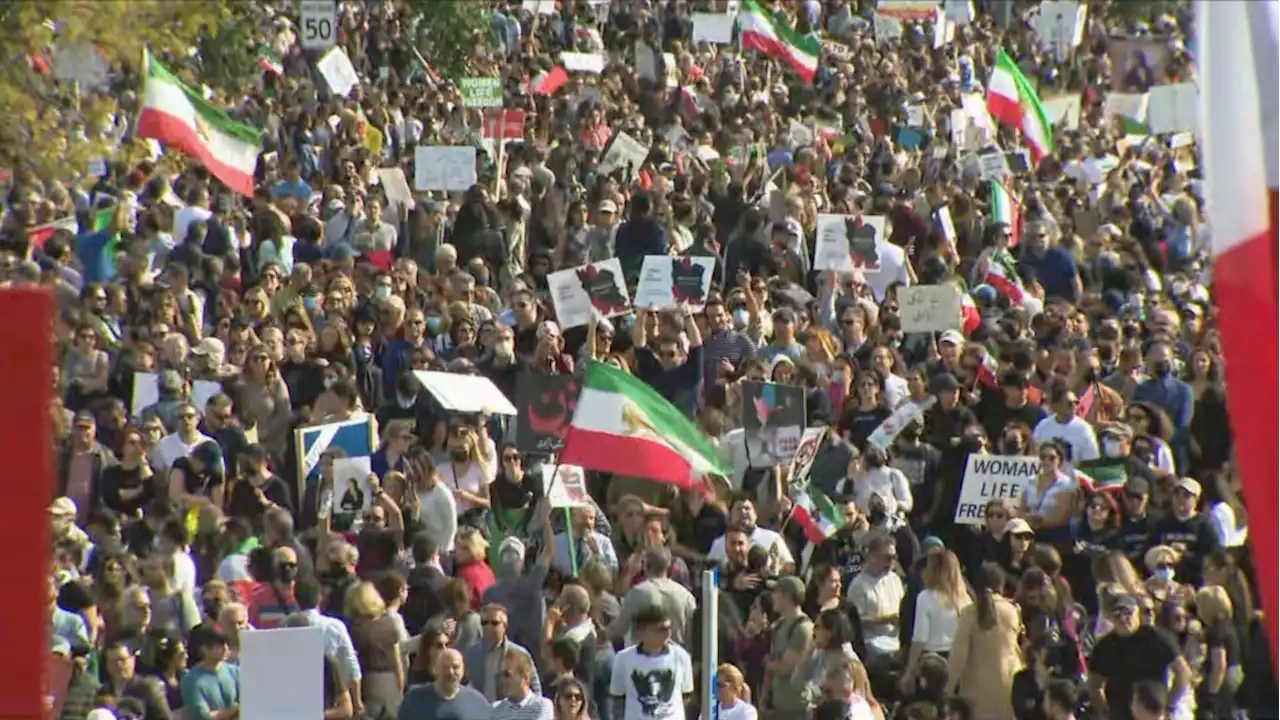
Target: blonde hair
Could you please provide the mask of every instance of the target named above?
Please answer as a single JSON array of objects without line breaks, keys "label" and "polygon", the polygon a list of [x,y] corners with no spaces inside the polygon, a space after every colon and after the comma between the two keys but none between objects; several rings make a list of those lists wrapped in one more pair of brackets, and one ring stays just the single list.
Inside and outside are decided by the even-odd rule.
[{"label": "blonde hair", "polygon": [[390,420],[382,430],[380,441],[384,447],[396,436],[403,432],[409,431],[413,427],[413,423],[407,420],[402,419]]},{"label": "blonde hair", "polygon": [[935,591],[946,605],[957,610],[961,609],[971,604],[972,600],[969,594],[957,556],[949,549],[942,552],[927,556],[922,579],[925,588]]},{"label": "blonde hair", "polygon": [[1095,559],[1093,567],[1095,577],[1100,587],[1105,584],[1114,584],[1122,587],[1124,593],[1136,596],[1145,594],[1145,588],[1132,564],[1124,554],[1118,551],[1113,551]]},{"label": "blonde hair", "polygon": [[821,327],[814,327],[809,330],[809,338],[817,341],[819,346],[826,357],[821,359],[829,362],[838,355],[838,346],[834,337],[831,332]]},{"label": "blonde hair", "polygon": [[386,612],[386,604],[374,585],[369,582],[362,582],[349,590],[345,599],[347,611],[354,617],[375,618]]},{"label": "blonde hair", "polygon": [[1200,588],[1196,593],[1195,599],[1197,614],[1205,626],[1231,620],[1233,616],[1233,604],[1225,588],[1219,585],[1211,585]]},{"label": "blonde hair", "polygon": [[718,666],[717,671],[718,676],[734,688],[740,698],[745,701],[751,701],[751,693],[750,688],[745,681],[745,677],[738,667],[727,663],[723,663]]},{"label": "blonde hair", "polygon": [[459,546],[466,549],[473,557],[476,561],[484,561],[488,547],[488,543],[480,531],[472,527],[459,529],[455,538],[455,543]]}]

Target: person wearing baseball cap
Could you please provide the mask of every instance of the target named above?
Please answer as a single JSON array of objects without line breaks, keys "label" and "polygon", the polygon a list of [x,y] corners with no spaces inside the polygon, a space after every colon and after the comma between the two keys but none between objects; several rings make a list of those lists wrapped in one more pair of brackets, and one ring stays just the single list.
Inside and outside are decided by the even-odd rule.
[{"label": "person wearing baseball cap", "polygon": [[1154,681],[1166,685],[1171,675],[1173,705],[1191,689],[1192,671],[1172,637],[1151,625],[1140,623],[1138,598],[1125,594],[1114,597],[1106,609],[1107,618],[1113,629],[1097,641],[1089,660],[1089,690],[1095,712],[1110,718],[1131,718],[1130,709],[1135,686],[1145,681]]},{"label": "person wearing baseball cap", "polygon": [[1190,477],[1176,478],[1172,485],[1172,500],[1169,512],[1156,522],[1153,535],[1154,544],[1168,546],[1182,554],[1175,570],[1178,576],[1186,584],[1198,585],[1201,579],[1203,558],[1219,548],[1220,543],[1207,516],[1197,510],[1202,491],[1200,483]]}]

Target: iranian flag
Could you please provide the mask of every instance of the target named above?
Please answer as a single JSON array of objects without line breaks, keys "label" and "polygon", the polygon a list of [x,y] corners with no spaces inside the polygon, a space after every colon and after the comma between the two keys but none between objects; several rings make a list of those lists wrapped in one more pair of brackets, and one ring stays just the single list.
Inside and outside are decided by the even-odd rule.
[{"label": "iranian flag", "polygon": [[990,183],[990,199],[993,222],[1001,223],[1007,225],[1011,231],[1011,239],[1008,247],[1017,247],[1022,231],[1022,217],[1020,204],[1014,195],[1000,181],[992,179]]},{"label": "iranian flag", "polygon": [[1038,164],[1040,159],[1054,151],[1054,143],[1052,126],[1034,88],[1010,57],[1001,48],[989,83],[986,97],[988,113],[999,121],[1009,126],[1019,128],[1029,149],[1033,163]]},{"label": "iranian flag", "polygon": [[996,250],[986,259],[983,271],[983,282],[992,287],[1006,297],[1015,305],[1021,305],[1025,297],[1025,292],[1020,279],[1016,271],[1016,263],[1010,253],[1006,250]]},{"label": "iranian flag", "polygon": [[741,42],[743,50],[754,50],[782,61],[808,82],[812,82],[817,69],[822,46],[820,41],[796,31],[777,21],[770,12],[762,8],[753,0],[745,0],[739,19],[741,30]]},{"label": "iranian flag", "polygon": [[1239,473],[1253,528],[1264,529],[1271,537],[1250,542],[1262,597],[1266,630],[1274,665],[1277,659],[1280,574],[1277,570],[1277,546],[1274,541],[1280,472],[1277,461],[1277,379],[1280,369],[1277,354],[1277,200],[1278,105],[1276,89],[1280,72],[1280,5],[1275,1],[1212,0],[1199,2],[1197,30],[1203,151],[1201,164],[1207,184],[1207,203],[1213,243],[1213,288],[1219,311],[1219,326],[1226,363],[1227,399],[1236,456],[1233,470]]},{"label": "iranian flag", "polygon": [[53,235],[59,230],[65,230],[73,234],[78,231],[78,219],[72,214],[52,222],[28,228],[26,232],[31,248],[42,248]]},{"label": "iranian flag", "polygon": [[794,491],[794,507],[792,519],[798,523],[803,530],[808,541],[814,545],[818,545],[837,531],[843,525],[843,517],[834,504],[822,491],[812,484],[808,484]]},{"label": "iranian flag", "polygon": [[685,488],[702,487],[702,477],[708,474],[728,475],[732,472],[721,459],[712,443],[691,420],[647,383],[607,364],[593,361],[589,364],[572,422],[566,433],[559,462],[598,471],[668,483]]},{"label": "iranian flag", "polygon": [[962,290],[961,295],[962,331],[965,336],[972,334],[982,323],[982,317],[980,311],[976,305],[971,294]]},{"label": "iranian flag", "polygon": [[257,62],[259,66],[263,71],[278,76],[284,76],[284,67],[279,57],[272,48],[266,45],[259,46]]},{"label": "iranian flag", "polygon": [[144,87],[144,103],[137,122],[137,137],[154,139],[199,161],[216,177],[233,190],[247,196],[253,196],[253,175],[261,146],[260,131],[233,121],[226,113],[210,104],[199,90],[186,85],[147,53],[144,59],[147,71]]}]

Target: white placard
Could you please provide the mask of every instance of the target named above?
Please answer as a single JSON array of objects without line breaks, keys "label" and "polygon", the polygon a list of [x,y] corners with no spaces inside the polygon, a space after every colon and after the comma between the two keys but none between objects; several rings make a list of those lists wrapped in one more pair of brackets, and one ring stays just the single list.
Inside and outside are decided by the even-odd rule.
[{"label": "white placard", "polygon": [[885,233],[886,224],[883,216],[863,215],[859,216],[819,214],[817,220],[817,241],[813,266],[815,270],[834,270],[840,272],[852,272],[856,270],[879,270],[879,245],[887,240]]},{"label": "white placard", "polygon": [[1074,130],[1078,128],[1080,120],[1082,100],[1080,94],[1075,94],[1043,100],[1042,105],[1049,123],[1053,126],[1060,126],[1069,130]]},{"label": "white placard", "polygon": [[949,22],[960,26],[966,25],[973,21],[976,16],[974,5],[972,0],[944,0],[943,8],[946,17]]},{"label": "white placard", "polygon": [[680,86],[680,79],[678,61],[674,54],[670,53],[663,53],[666,74],[665,83],[667,88],[673,88]]},{"label": "white placard", "polygon": [[333,458],[333,485],[336,501],[340,507],[343,498],[350,489],[358,490],[361,503],[356,513],[368,509],[372,506],[372,488],[368,481],[368,477],[371,473],[371,459],[369,456]]},{"label": "white placard", "polygon": [[[970,93],[962,96],[962,107],[974,127],[980,128],[985,134],[981,142],[987,137],[993,138],[997,135],[994,122],[987,109],[984,95],[980,93]],[[975,142],[974,138],[967,138],[966,142]]]},{"label": "white placard", "polygon": [[951,42],[954,38],[956,25],[950,21],[941,8],[936,9],[934,21],[933,43],[932,48],[939,49]]},{"label": "white placard", "polygon": [[693,22],[692,39],[694,43],[705,42],[715,44],[731,44],[733,40],[734,17],[727,13],[693,13],[692,18]]},{"label": "white placard", "polygon": [[[157,373],[135,372],[130,407],[131,417],[138,418],[143,410],[159,401],[160,395]],[[204,380],[197,380],[192,383],[189,399],[199,412],[203,414],[209,400],[215,395],[223,391],[221,383],[216,381]]]},{"label": "white placard", "polygon": [[1153,86],[1148,93],[1149,101],[1148,106],[1147,125],[1151,133],[1157,135],[1184,132],[1196,134],[1199,130],[1199,93],[1196,83],[1181,83],[1170,85]]},{"label": "white placard", "polygon": [[624,132],[619,132],[614,137],[600,162],[598,169],[598,175],[607,176],[619,169],[625,169],[630,165],[633,172],[638,172],[641,166],[648,157],[649,148]]},{"label": "white placard", "polygon": [[75,82],[79,82],[82,90],[107,90],[111,83],[110,66],[102,54],[91,42],[60,42],[54,46],[52,54],[52,69],[55,79],[69,84]]},{"label": "white placard", "polygon": [[[611,317],[630,312],[631,304],[620,262],[616,257],[601,262],[555,272],[546,277],[559,325],[564,329],[587,325],[593,314]],[[589,286],[594,292],[594,296],[587,291]]]},{"label": "white placard", "polygon": [[549,503],[556,508],[589,507],[594,506],[586,486],[586,477],[583,468],[573,465],[556,465],[544,464],[542,468],[543,476],[543,484]]},{"label": "white placard", "polygon": [[420,191],[442,190],[447,191],[465,191],[477,183],[476,158],[476,148],[472,146],[417,146],[414,155],[415,168],[414,189]]},{"label": "white placard", "polygon": [[983,153],[977,157],[980,179],[984,181],[1003,178],[1011,173],[1004,153],[999,151]]},{"label": "white placard", "polygon": [[334,45],[337,33],[337,0],[300,0],[300,11],[299,38],[301,46],[304,50],[323,50]]},{"label": "white placard", "polygon": [[682,299],[697,312],[702,310],[710,290],[717,258],[684,256],[652,255],[644,258],[633,304],[638,308],[672,309],[678,307]]},{"label": "white placard", "polygon": [[960,330],[962,326],[961,291],[958,287],[952,284],[944,285],[921,285],[898,288],[899,316],[903,333],[930,332],[940,332],[952,329]]},{"label": "white placard", "polygon": [[992,500],[1002,498],[1010,500],[1015,507],[1019,505],[1028,486],[1033,482],[1039,470],[1039,458],[1032,456],[1005,456],[969,454],[962,487],[955,511],[954,523],[968,525],[979,525],[985,521],[984,514],[986,504]]},{"label": "white placard", "polygon": [[330,89],[336,95],[347,97],[352,89],[360,85],[359,77],[347,54],[341,47],[335,46],[329,50],[317,64],[317,68],[321,73]]},{"label": "white placard", "polygon": [[1114,116],[1126,117],[1142,123],[1146,122],[1149,105],[1149,93],[1122,93],[1112,92],[1107,94],[1106,100],[1104,104],[1104,116],[1108,118]]},{"label": "white placard", "polygon": [[601,74],[605,67],[605,58],[602,54],[593,53],[564,52],[561,57],[563,67],[569,72],[583,72],[597,74]]},{"label": "white placard", "polygon": [[938,208],[934,212],[934,216],[940,232],[950,245],[955,246],[957,239],[957,233],[954,224],[953,219],[948,206],[943,206]]},{"label": "white placard", "polygon": [[401,205],[413,208],[415,204],[403,169],[398,167],[380,168],[377,172],[379,180],[390,204],[399,206]]},{"label": "white placard", "polygon": [[931,395],[919,402],[906,401],[900,404],[896,410],[871,433],[866,442],[887,450],[901,431],[913,421],[923,423],[923,416],[937,401],[936,396]]},{"label": "white placard", "polygon": [[903,27],[901,21],[894,17],[881,13],[876,12],[873,17],[873,26],[874,36],[877,43],[886,43],[892,40],[897,40],[901,38],[903,33]]},{"label": "white placard", "polygon": [[533,14],[542,15],[551,15],[556,13],[556,4],[555,0],[523,0],[522,5],[522,9]]},{"label": "white placard", "polygon": [[325,641],[323,629],[317,627],[241,631],[240,635],[241,647],[239,655],[240,681],[239,691],[240,719],[245,720],[316,720],[324,715],[324,665]]},{"label": "white placard", "polygon": [[923,105],[912,105],[907,107],[907,123],[909,127],[916,128],[923,128],[925,125],[925,109]]},{"label": "white placard", "polygon": [[463,375],[455,373],[428,371],[414,371],[414,376],[420,383],[439,403],[443,409],[454,412],[512,416],[517,414],[516,408],[501,390],[487,377],[480,375]]},{"label": "white placard", "polygon": [[669,146],[677,152],[688,152],[694,148],[694,141],[692,137],[682,126],[677,125],[673,125],[665,132],[665,138]]},{"label": "white placard", "polygon": [[792,148],[811,147],[814,142],[814,133],[810,128],[797,120],[791,118],[789,128],[789,142]]},{"label": "white placard", "polygon": [[1042,50],[1052,50],[1058,59],[1065,59],[1073,48],[1078,47],[1083,40],[1087,18],[1087,7],[1076,0],[1043,0],[1028,16],[1028,20],[1039,41],[1039,45]]}]

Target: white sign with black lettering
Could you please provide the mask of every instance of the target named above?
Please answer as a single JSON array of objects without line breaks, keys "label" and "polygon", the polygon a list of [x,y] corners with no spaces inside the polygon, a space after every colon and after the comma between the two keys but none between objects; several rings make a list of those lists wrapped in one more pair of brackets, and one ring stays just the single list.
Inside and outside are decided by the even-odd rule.
[{"label": "white sign with black lettering", "polygon": [[1015,506],[1019,504],[1027,488],[1034,480],[1039,470],[1038,458],[1031,456],[1005,456],[970,454],[968,459],[960,496],[955,511],[954,522],[958,524],[973,525],[983,524],[986,504],[992,500],[1002,498],[1009,500]]},{"label": "white sign with black lettering", "polygon": [[337,30],[337,9],[336,0],[300,0],[300,45],[305,50],[322,50],[335,45]]},{"label": "white sign with black lettering", "polygon": [[951,283],[944,285],[922,285],[900,288],[898,294],[900,310],[899,315],[903,333],[927,332],[937,332],[962,328],[962,315],[961,292],[959,288]]}]

